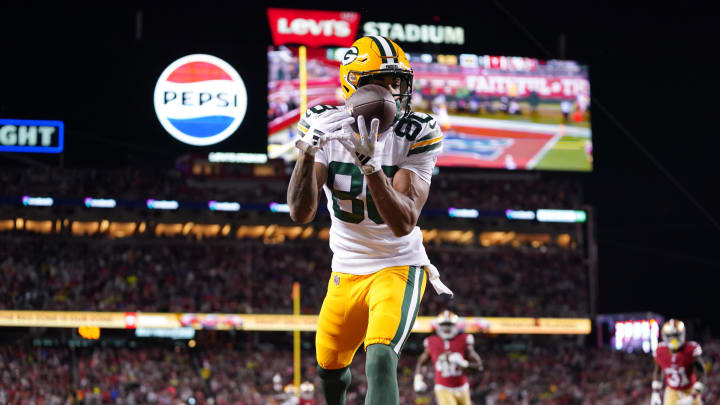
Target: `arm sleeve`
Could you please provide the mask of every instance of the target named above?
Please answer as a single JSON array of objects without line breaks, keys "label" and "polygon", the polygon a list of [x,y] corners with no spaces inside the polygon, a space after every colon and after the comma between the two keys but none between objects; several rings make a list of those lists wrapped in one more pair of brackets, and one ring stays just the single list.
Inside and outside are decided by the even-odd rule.
[{"label": "arm sleeve", "polygon": [[428,338],[425,338],[423,341],[423,345],[426,350],[429,346]]},{"label": "arm sleeve", "polygon": [[442,143],[443,135],[438,125],[433,121],[426,126],[423,132],[410,147],[405,160],[398,166],[400,168],[412,171],[427,183],[431,183],[432,173],[436,163],[438,155],[442,152],[443,147]]}]

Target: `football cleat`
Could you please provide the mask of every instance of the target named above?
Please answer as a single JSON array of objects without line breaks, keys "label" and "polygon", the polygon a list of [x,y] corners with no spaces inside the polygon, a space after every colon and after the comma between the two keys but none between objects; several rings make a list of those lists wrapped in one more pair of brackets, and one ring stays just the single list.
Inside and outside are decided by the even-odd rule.
[{"label": "football cleat", "polygon": [[666,342],[672,351],[677,351],[683,346],[685,342],[686,332],[684,323],[682,321],[674,319],[670,319],[663,324],[661,331],[662,339]]},{"label": "football cleat", "polygon": [[446,310],[439,314],[436,320],[436,332],[438,336],[445,340],[449,340],[453,338],[460,333],[459,318],[456,314],[448,310]]},{"label": "football cleat", "polygon": [[376,36],[366,36],[356,40],[343,57],[339,71],[342,90],[346,100],[360,87],[367,84],[391,84],[394,91],[391,91],[396,101],[397,107],[395,122],[411,112],[410,104],[413,88],[413,72],[406,54],[396,43],[386,37]]}]

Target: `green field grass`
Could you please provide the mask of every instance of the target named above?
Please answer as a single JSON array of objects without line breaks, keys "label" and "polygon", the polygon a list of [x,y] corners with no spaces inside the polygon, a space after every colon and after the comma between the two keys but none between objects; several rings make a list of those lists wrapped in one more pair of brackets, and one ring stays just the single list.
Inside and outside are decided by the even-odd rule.
[{"label": "green field grass", "polygon": [[583,171],[592,171],[592,162],[585,152],[585,144],[587,139],[583,138],[564,136],[541,158],[534,168],[538,170],[560,170]]},{"label": "green field grass", "polygon": [[[484,112],[480,114],[473,114],[461,112],[451,111],[449,113],[456,116],[471,117],[504,120],[522,122],[527,122],[547,124],[558,124],[562,123],[563,119],[559,104],[555,103],[540,103],[535,115],[531,115],[530,107],[528,103],[522,102],[520,104],[521,115],[511,115],[500,112],[488,114]],[[572,122],[566,123],[566,125],[586,128],[590,128],[590,112],[585,112],[582,122]],[[417,106],[413,108],[417,111],[432,113]]]}]

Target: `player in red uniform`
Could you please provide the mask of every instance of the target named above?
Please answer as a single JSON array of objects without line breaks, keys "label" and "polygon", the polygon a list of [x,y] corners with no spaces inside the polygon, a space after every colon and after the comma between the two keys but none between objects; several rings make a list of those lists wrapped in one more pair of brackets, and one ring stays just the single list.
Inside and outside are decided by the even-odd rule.
[{"label": "player in red uniform", "polygon": [[314,393],[315,387],[311,382],[307,381],[300,384],[299,389],[295,386],[291,384],[286,385],[281,393],[278,384],[279,386],[280,377],[278,373],[273,379],[274,383],[274,388],[277,394],[273,397],[274,401],[269,403],[278,403],[281,405],[315,405]]},{"label": "player in red uniform", "polygon": [[315,401],[314,394],[315,389],[314,384],[308,381],[304,381],[300,386],[299,405],[315,405]]},{"label": "player in red uniform", "polygon": [[459,325],[458,316],[447,309],[438,316],[436,330],[436,335],[431,335],[424,340],[425,350],[418,360],[416,367],[414,386],[416,392],[426,391],[427,387],[423,378],[423,366],[430,358],[435,366],[434,390],[438,405],[470,405],[470,392],[466,374],[466,370],[470,368],[479,370],[483,369],[481,358],[474,349],[474,339],[472,335],[463,332]]},{"label": "player in red uniform", "polygon": [[[691,341],[685,342],[685,327],[682,321],[670,319],[663,326],[661,330],[662,340],[653,354],[655,361],[653,375],[651,405],[702,405],[701,394],[704,388],[705,367],[701,357],[702,351],[701,347],[697,342]],[[660,394],[663,384],[658,377],[658,371],[663,372],[665,384],[664,398],[662,401]]]}]

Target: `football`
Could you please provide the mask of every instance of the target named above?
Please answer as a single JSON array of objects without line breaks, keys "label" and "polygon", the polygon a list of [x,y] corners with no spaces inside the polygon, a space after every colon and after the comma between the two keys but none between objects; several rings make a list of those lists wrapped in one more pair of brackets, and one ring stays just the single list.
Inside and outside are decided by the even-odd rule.
[{"label": "football", "polygon": [[[380,85],[372,84],[367,84],[357,89],[350,97],[346,105],[347,109],[355,120],[360,116],[365,117],[365,123],[369,128],[372,119],[376,118],[380,120],[378,133],[382,133],[391,127],[394,121],[397,109],[395,99],[389,91]],[[351,126],[354,131],[358,133],[357,120]]]}]

